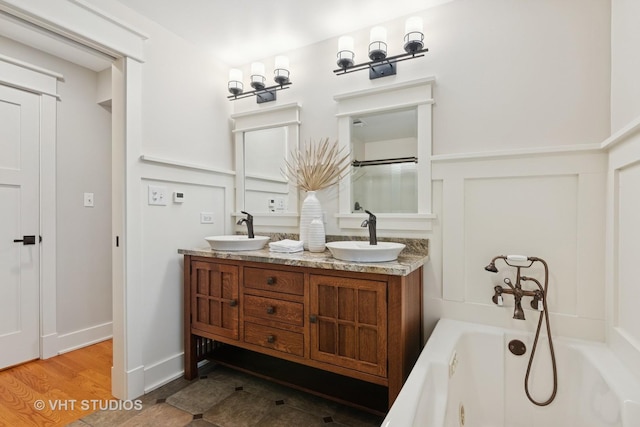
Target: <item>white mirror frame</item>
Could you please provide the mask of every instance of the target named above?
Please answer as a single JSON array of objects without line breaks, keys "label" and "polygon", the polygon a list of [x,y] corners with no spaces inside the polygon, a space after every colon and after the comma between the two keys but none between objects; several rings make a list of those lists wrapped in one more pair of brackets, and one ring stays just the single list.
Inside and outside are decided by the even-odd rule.
[{"label": "white mirror frame", "polygon": [[[244,217],[241,211],[245,210],[245,173],[244,150],[244,132],[279,127],[287,127],[287,151],[289,156],[293,149],[299,147],[300,103],[287,104],[239,113],[232,114],[231,118],[234,122],[235,157],[236,177],[235,211],[232,215],[236,217]],[[298,188],[290,181],[287,202],[287,212],[274,212],[252,213],[256,220],[256,226],[287,227],[298,227]]]},{"label": "white mirror frame", "polygon": [[[435,216],[432,212],[431,160],[432,152],[432,105],[434,101],[432,97],[432,87],[435,81],[434,76],[420,79],[335,95],[334,99],[338,105],[338,131],[340,146],[350,151],[352,117],[393,110],[415,107],[417,112],[417,148],[418,212],[406,214],[375,212],[376,216],[385,220],[378,223],[378,229],[398,231],[426,231],[432,228],[431,224]],[[339,212],[336,216],[340,228],[349,229],[359,229],[364,214],[351,212],[351,176],[347,176],[339,182]]]}]

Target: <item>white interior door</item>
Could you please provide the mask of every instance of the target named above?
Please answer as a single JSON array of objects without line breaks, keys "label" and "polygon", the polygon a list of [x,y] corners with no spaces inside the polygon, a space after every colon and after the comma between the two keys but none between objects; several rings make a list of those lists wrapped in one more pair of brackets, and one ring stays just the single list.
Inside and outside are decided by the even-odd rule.
[{"label": "white interior door", "polygon": [[39,357],[39,270],[40,266],[39,251],[39,166],[40,99],[39,95],[9,87],[0,85],[0,369]]}]

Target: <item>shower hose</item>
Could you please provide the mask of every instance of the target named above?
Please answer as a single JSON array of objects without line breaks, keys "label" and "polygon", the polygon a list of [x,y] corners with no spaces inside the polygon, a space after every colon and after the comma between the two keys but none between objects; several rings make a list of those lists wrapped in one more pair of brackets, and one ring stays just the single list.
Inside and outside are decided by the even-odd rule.
[{"label": "shower hose", "polygon": [[[548,273],[548,267],[544,260],[537,258],[537,260],[543,263],[545,272],[545,282],[544,289],[539,281],[533,278],[523,276],[521,280],[528,280],[536,283],[543,295],[542,302],[543,306],[543,310],[540,314],[534,341],[525,376],[524,383],[525,392],[529,400],[534,404],[538,406],[547,406],[553,401],[556,395],[558,385],[556,359],[553,344],[550,327],[547,303]],[[543,318],[545,320],[551,358],[553,375],[553,390],[549,398],[545,401],[536,401],[531,395],[529,389],[529,378],[542,327]]]}]

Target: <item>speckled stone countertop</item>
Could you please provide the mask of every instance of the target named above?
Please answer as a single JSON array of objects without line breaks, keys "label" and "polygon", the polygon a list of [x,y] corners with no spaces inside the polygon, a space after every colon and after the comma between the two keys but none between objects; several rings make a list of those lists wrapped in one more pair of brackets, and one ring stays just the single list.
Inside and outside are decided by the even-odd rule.
[{"label": "speckled stone countertop", "polygon": [[[343,261],[333,258],[329,250],[319,253],[306,251],[294,253],[279,253],[269,251],[268,245],[263,249],[255,251],[214,251],[207,247],[192,249],[179,249],[178,253],[186,255],[235,260],[257,262],[343,271],[383,274],[390,275],[405,276],[423,266],[428,259],[428,241],[424,239],[385,239],[407,244],[396,261],[369,263]],[[272,238],[271,242],[281,240]],[[326,240],[330,241],[329,235]]]}]

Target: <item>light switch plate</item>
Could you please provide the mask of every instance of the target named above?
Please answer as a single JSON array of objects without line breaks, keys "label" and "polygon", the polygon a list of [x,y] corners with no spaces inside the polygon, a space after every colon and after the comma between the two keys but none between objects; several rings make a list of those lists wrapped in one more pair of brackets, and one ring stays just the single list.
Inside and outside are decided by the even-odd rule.
[{"label": "light switch plate", "polygon": [[84,207],[94,207],[94,193],[84,193]]}]

